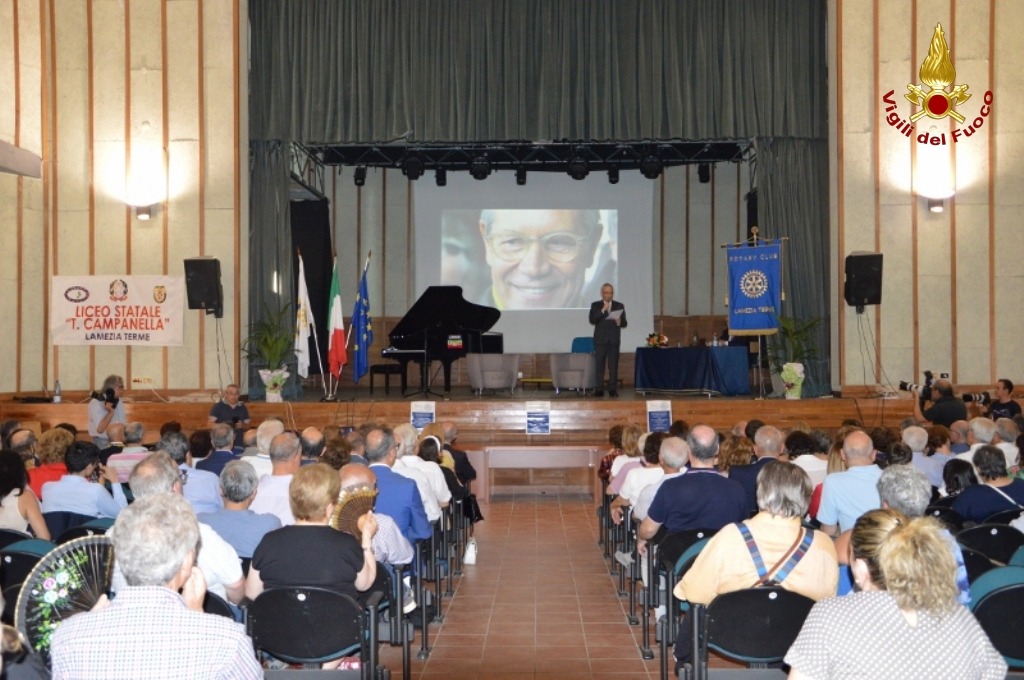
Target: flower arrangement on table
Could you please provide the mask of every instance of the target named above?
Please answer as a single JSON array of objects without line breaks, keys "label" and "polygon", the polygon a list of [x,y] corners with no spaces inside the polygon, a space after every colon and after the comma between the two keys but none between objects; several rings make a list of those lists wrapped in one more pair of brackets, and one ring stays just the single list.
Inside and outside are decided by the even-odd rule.
[{"label": "flower arrangement on table", "polygon": [[668,346],[668,339],[666,335],[654,332],[647,336],[646,341],[646,347],[651,348],[663,348]]}]

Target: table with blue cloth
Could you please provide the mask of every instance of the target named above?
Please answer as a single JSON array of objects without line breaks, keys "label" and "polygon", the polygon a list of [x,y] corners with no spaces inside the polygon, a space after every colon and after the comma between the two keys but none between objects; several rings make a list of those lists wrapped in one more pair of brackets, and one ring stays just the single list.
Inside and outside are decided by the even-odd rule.
[{"label": "table with blue cloth", "polygon": [[635,358],[635,389],[638,393],[698,391],[729,396],[750,394],[748,370],[748,351],[746,347],[719,346],[715,347],[669,348],[637,348]]}]

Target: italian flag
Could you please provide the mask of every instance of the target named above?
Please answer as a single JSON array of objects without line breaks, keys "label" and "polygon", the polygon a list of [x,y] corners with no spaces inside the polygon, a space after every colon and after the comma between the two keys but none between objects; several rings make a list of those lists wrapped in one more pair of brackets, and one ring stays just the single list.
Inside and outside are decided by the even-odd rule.
[{"label": "italian flag", "polygon": [[340,289],[338,280],[337,259],[335,256],[332,275],[329,301],[329,351],[328,355],[330,372],[336,379],[340,379],[342,367],[347,363],[347,340],[344,327]]}]

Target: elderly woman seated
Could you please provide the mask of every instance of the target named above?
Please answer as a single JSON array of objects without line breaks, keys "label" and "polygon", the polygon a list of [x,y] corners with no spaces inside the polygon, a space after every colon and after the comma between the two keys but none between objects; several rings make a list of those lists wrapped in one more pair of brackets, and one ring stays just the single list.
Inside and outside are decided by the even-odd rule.
[{"label": "elderly woman seated", "polygon": [[973,463],[977,471],[981,483],[963,489],[951,506],[965,521],[980,523],[993,514],[1024,505],[1024,479],[1012,479],[1008,473],[1005,457],[1001,449],[993,445],[983,445],[974,454]]},{"label": "elderly woman seated", "polygon": [[245,588],[246,596],[254,600],[265,588],[302,586],[325,588],[359,598],[359,593],[371,587],[377,575],[377,564],[373,554],[372,539],[377,527],[373,514],[369,512],[359,520],[360,539],[331,528],[329,522],[339,495],[341,483],[337,472],[323,463],[301,467],[294,475],[289,487],[290,505],[297,524],[267,533],[254,552]]},{"label": "elderly woman seated", "polygon": [[[775,462],[764,466],[758,475],[756,495],[759,511],[754,517],[741,523],[726,526],[713,536],[674,590],[675,597],[692,603],[707,604],[720,594],[763,585],[777,585],[815,600],[835,595],[838,581],[837,557],[831,539],[822,532],[803,527],[801,521],[808,508],[812,491],[810,481],[805,471],[791,463]],[[689,660],[691,626],[685,622],[680,627],[674,652],[681,663]]]},{"label": "elderly woman seated", "polygon": [[958,592],[955,575],[955,562],[939,524],[932,518],[910,519],[892,508],[868,511],[856,521],[851,538],[851,567],[859,592],[815,604],[784,661],[791,666],[790,679],[853,677],[872,678],[1004,678],[1008,667],[970,612],[957,602]]}]

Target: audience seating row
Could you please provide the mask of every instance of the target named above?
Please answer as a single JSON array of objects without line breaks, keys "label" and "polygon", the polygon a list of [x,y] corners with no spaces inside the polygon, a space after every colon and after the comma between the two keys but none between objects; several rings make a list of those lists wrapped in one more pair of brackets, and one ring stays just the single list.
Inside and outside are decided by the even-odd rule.
[{"label": "audience seating row", "polygon": [[[256,649],[288,663],[317,667],[324,662],[359,652],[365,678],[389,677],[387,669],[378,667],[377,644],[382,641],[403,648],[403,679],[411,676],[411,643],[414,636],[413,623],[403,613],[403,565],[391,570],[390,593],[372,593],[365,608],[347,596],[315,588],[288,588],[268,590],[242,608],[243,618]],[[469,523],[462,510],[463,499],[454,499],[440,519],[433,537],[417,547],[417,602],[421,605],[415,613],[422,632],[419,658],[429,658],[429,624],[442,622],[440,599],[453,596],[453,578],[462,574],[462,555],[468,540]],[[0,530],[0,586],[5,596],[4,623],[13,624],[15,606],[22,585],[35,565],[51,550],[72,538],[105,532],[114,522],[73,513],[47,513],[45,518],[52,535],[59,537],[53,542],[34,538],[28,534],[10,530]],[[203,609],[209,613],[235,618],[235,610],[226,600],[208,592]],[[243,559],[243,571],[247,572],[250,559]],[[433,587],[428,592],[424,582],[431,582]],[[376,676],[369,669],[378,669]]]}]

